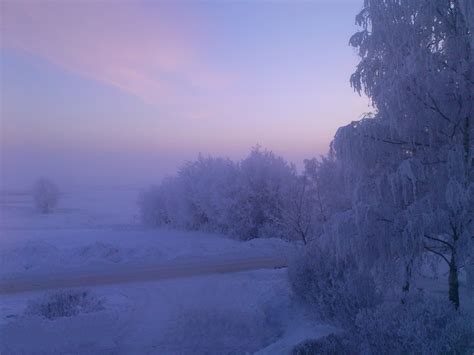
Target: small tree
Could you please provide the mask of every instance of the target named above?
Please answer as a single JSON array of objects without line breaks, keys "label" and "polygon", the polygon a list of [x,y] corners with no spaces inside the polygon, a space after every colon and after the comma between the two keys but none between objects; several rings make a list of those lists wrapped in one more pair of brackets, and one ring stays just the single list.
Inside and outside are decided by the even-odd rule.
[{"label": "small tree", "polygon": [[46,178],[41,178],[33,185],[33,197],[36,208],[39,212],[44,214],[51,213],[57,205],[59,197],[59,191],[56,185],[50,180]]},{"label": "small tree", "polygon": [[295,237],[290,239],[297,239],[302,241],[305,246],[312,237],[314,230],[315,208],[316,200],[314,194],[308,189],[308,180],[306,176],[297,176],[286,188],[284,194],[284,198],[281,199],[279,208],[274,217],[275,222],[283,228],[287,232],[289,237],[293,236]]}]

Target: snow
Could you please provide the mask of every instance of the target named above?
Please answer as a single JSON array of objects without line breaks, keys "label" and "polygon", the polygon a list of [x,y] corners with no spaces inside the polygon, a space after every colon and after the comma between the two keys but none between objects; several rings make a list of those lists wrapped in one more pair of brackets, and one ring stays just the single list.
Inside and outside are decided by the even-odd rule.
[{"label": "snow", "polygon": [[[259,350],[263,353],[276,353],[276,349],[290,349],[292,340],[298,342],[307,336],[304,330],[296,327],[298,314],[293,305],[285,269],[270,269],[154,282],[88,287],[95,296],[104,299],[105,309],[52,320],[25,312],[28,305],[53,291],[0,295],[0,353],[52,353],[123,354],[137,353],[166,354],[227,353],[251,353]],[[153,265],[158,262],[212,258],[219,257],[289,255],[296,246],[275,238],[262,239],[243,242],[216,235],[194,232],[144,229],[137,221],[135,202],[139,190],[127,189],[95,189],[73,191],[62,195],[56,213],[40,216],[34,211],[31,197],[26,193],[2,193],[0,203],[1,210],[0,231],[0,279],[58,271],[99,269],[114,266],[126,268],[138,265]],[[327,334],[327,327],[312,328],[311,334]],[[295,337],[295,331],[301,335]]]},{"label": "snow", "polygon": [[281,337],[277,340],[254,354],[259,355],[279,355],[290,354],[295,345],[302,343],[309,340],[314,340],[328,335],[337,331],[337,329],[328,325],[316,323],[313,318],[302,312],[302,310],[294,306],[292,313],[286,323],[287,323],[284,331]]},{"label": "snow", "polygon": [[[28,353],[39,348],[46,353],[79,351],[85,353],[102,353],[113,350],[119,353],[195,353],[196,345],[203,353],[205,347],[210,347],[217,353],[254,351],[274,340],[281,332],[282,324],[268,320],[265,313],[278,313],[271,310],[289,301],[285,273],[282,269],[275,271],[259,271],[230,275],[221,275],[197,278],[183,282],[177,280],[153,283],[121,286],[100,287],[93,289],[96,294],[105,298],[105,310],[94,313],[81,314],[77,316],[60,318],[53,320],[37,317],[27,316],[23,312],[29,300],[36,299],[39,295],[8,296],[2,299],[2,320],[9,315],[8,323],[2,325],[0,340],[6,352],[9,348]],[[213,338],[229,337],[230,341],[220,345],[222,349],[216,349]],[[34,334],[27,342],[24,338],[25,334]],[[198,327],[189,327],[192,322],[197,323]],[[249,333],[246,329],[252,327],[253,331]],[[246,336],[245,342],[240,336]],[[257,324],[264,329],[256,328]]]},{"label": "snow", "polygon": [[135,201],[139,190],[99,190],[97,191],[78,191],[74,194],[66,194],[57,212],[47,215],[39,215],[33,209],[31,199],[27,194],[4,194],[1,199],[2,217],[0,223],[0,278],[16,273],[48,270],[54,268],[69,268],[102,266],[114,264],[146,264],[179,259],[212,256],[239,255],[250,256],[287,255],[294,249],[293,245],[276,238],[271,238],[242,242],[219,235],[162,229],[144,229],[138,221]]}]

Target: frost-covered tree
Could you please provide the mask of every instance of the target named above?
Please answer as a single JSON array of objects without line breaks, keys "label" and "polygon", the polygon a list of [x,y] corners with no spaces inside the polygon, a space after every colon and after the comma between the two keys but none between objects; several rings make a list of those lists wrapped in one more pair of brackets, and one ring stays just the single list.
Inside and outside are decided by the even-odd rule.
[{"label": "frost-covered tree", "polygon": [[301,240],[305,245],[314,237],[317,220],[317,213],[316,209],[317,201],[316,196],[310,191],[309,179],[303,175],[291,180],[284,188],[283,195],[279,202],[280,206],[274,212],[272,219],[277,224],[281,226],[282,230],[287,233],[288,239],[295,240]]},{"label": "frost-covered tree", "polygon": [[177,175],[164,179],[161,185],[153,187],[141,194],[139,203],[143,222],[151,226],[166,226],[191,230],[200,230],[227,234],[242,239],[248,239],[262,237],[279,237],[291,240],[288,229],[282,228],[283,214],[282,208],[287,205],[285,199],[289,197],[289,186],[293,186],[297,179],[294,166],[269,151],[256,147],[250,153],[248,157],[236,164],[228,159],[199,156],[196,161],[186,162],[178,171]]},{"label": "frost-covered tree", "polygon": [[33,186],[32,193],[36,209],[38,212],[46,214],[52,212],[57,205],[59,197],[59,191],[56,185],[50,180],[46,178],[39,178]]},{"label": "frost-covered tree", "polygon": [[142,220],[146,224],[150,226],[167,226],[192,230],[202,230],[225,233],[229,230],[228,224],[230,208],[236,191],[237,167],[231,160],[219,158],[199,156],[197,160],[186,162],[178,171],[177,176],[165,178],[159,186],[152,187],[141,194],[139,202]]},{"label": "frost-covered tree", "polygon": [[241,161],[239,165],[238,188],[233,203],[230,223],[235,234],[241,238],[248,239],[259,237],[278,237],[287,238],[286,231],[277,226],[282,219],[282,206],[286,204],[284,200],[287,196],[288,186],[295,184],[296,174],[295,167],[270,151],[262,149],[258,146],[252,149],[248,157]]},{"label": "frost-covered tree", "polygon": [[304,162],[305,166],[303,174],[309,181],[310,187],[307,192],[312,195],[316,203],[315,209],[316,219],[318,224],[323,225],[329,220],[331,216],[338,212],[344,211],[350,209],[350,200],[347,195],[344,184],[343,173],[340,163],[335,157],[332,146],[328,155],[319,158],[307,159]]},{"label": "frost-covered tree", "polygon": [[188,162],[178,170],[179,187],[183,200],[181,206],[176,208],[181,208],[182,217],[187,219],[184,224],[187,229],[226,232],[229,207],[229,200],[235,189],[236,167],[234,163],[228,159],[208,157],[206,158],[200,155],[196,161],[192,162]]},{"label": "frost-covered tree", "polygon": [[409,288],[410,276],[413,268],[426,250],[438,256],[449,265],[449,297],[455,306],[459,307],[458,276],[460,267],[467,262],[472,262],[472,247],[474,204],[473,191],[474,81],[474,3],[469,0],[365,0],[363,9],[355,20],[363,29],[352,37],[350,43],[358,49],[361,60],[351,79],[352,86],[359,92],[364,91],[371,99],[377,111],[376,117],[353,123],[339,131],[335,140],[336,155],[346,164],[345,182],[351,186],[354,218],[359,229],[356,234],[371,247],[367,253],[373,260],[375,265],[380,258],[390,255],[392,260],[401,267],[405,284],[404,288]]},{"label": "frost-covered tree", "polygon": [[288,235],[294,235],[293,239],[302,240],[304,244],[313,241],[319,240],[318,237],[322,235],[326,224],[331,217],[335,214],[350,208],[350,202],[345,194],[342,177],[342,171],[331,152],[327,156],[323,156],[319,158],[307,159],[304,162],[305,167],[302,175],[293,177],[284,188],[284,195],[282,199],[282,204],[279,210],[279,218],[275,218],[287,232]]},{"label": "frost-covered tree", "polygon": [[[461,268],[473,261],[474,213],[474,145],[473,58],[474,3],[470,0],[366,0],[356,22],[363,28],[349,41],[358,50],[361,60],[351,80],[353,87],[371,98],[375,112],[338,130],[332,143],[332,156],[336,169],[329,169],[337,179],[316,180],[323,192],[331,191],[322,209],[325,220],[320,238],[293,261],[288,269],[294,294],[316,308],[315,313],[334,321],[343,322],[346,332],[316,343],[306,343],[297,351],[320,352],[349,351],[364,353],[412,353],[465,352],[472,337],[471,321],[460,309],[458,276]],[[417,294],[412,285],[416,269],[436,258],[449,267],[449,296],[440,301],[424,293]],[[341,202],[329,207],[338,194]],[[381,299],[368,296],[381,295]]]},{"label": "frost-covered tree", "polygon": [[418,260],[417,256],[423,251],[420,242],[420,224],[424,211],[421,200],[415,198],[424,191],[418,191],[415,177],[422,181],[422,168],[402,149],[380,141],[388,128],[379,117],[362,119],[339,129],[333,143],[334,150],[343,172],[343,183],[351,201],[351,209],[330,220],[326,228],[328,234],[340,247],[341,252],[358,253],[360,263],[368,270],[376,270],[381,280],[390,284],[404,283],[404,288],[409,289],[411,271]]}]

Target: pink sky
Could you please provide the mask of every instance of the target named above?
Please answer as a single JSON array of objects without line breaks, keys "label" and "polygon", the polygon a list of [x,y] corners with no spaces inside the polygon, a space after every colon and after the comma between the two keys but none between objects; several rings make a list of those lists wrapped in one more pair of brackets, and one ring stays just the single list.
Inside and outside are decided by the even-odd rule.
[{"label": "pink sky", "polygon": [[[1,40],[2,70],[2,158],[4,182],[17,180],[17,176],[54,175],[61,179],[79,174],[92,162],[97,165],[97,180],[118,176],[123,166],[112,161],[118,154],[129,161],[137,175],[150,170],[147,165],[154,164],[153,179],[173,171],[182,160],[194,158],[198,152],[241,158],[257,142],[299,164],[304,158],[324,154],[337,127],[352,121],[368,110],[367,101],[353,93],[347,81],[358,59],[347,45],[350,34],[356,30],[353,19],[360,6],[359,1],[283,2],[136,2],[84,1],[60,2],[2,2]],[[131,181],[148,181],[142,176],[128,176]]]}]

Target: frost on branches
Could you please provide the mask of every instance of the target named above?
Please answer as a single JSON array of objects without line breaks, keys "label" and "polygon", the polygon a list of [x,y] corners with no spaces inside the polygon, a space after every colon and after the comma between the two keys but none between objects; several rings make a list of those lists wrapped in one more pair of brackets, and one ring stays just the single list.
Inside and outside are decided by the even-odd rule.
[{"label": "frost on branches", "polygon": [[[368,95],[376,112],[339,129],[331,145],[332,172],[338,185],[319,180],[320,191],[331,190],[332,201],[341,201],[332,208],[326,202],[320,238],[289,265],[289,276],[294,293],[308,305],[315,307],[319,318],[344,326],[344,332],[315,341],[308,341],[295,348],[295,353],[356,352],[371,354],[408,352],[431,353],[464,353],[472,341],[473,330],[471,320],[466,314],[459,295],[459,274],[464,267],[467,272],[467,282],[474,285],[474,3],[470,0],[367,0],[355,21],[362,29],[351,37],[350,44],[356,48],[361,59],[350,81],[356,91]],[[448,293],[440,300],[433,294],[418,291],[415,276],[429,263],[435,266],[445,262],[448,272]]]},{"label": "frost on branches", "polygon": [[356,91],[368,94],[377,112],[375,117],[353,123],[339,130],[334,141],[335,156],[341,160],[347,185],[351,192],[353,217],[356,221],[358,245],[366,251],[363,255],[369,266],[380,266],[382,260],[389,258],[391,266],[396,264],[404,283],[404,290],[409,290],[412,271],[424,256],[433,254],[445,261],[449,268],[449,300],[459,308],[459,271],[463,265],[473,263],[474,169],[473,147],[474,143],[474,3],[469,0],[448,1],[444,0],[385,1],[365,0],[363,9],[355,20],[362,30],[352,36],[350,43],[358,50],[361,60],[350,80]]},{"label": "frost on branches", "polygon": [[167,178],[158,186],[153,187],[143,193],[140,200],[140,205],[142,220],[150,226],[168,226],[182,229],[207,231],[226,234],[245,240],[262,237],[274,237],[301,241],[305,244],[320,233],[322,224],[325,220],[326,202],[330,200],[325,191],[320,191],[318,180],[328,163],[313,161],[311,170],[301,176],[297,174],[294,166],[269,151],[255,147],[245,159],[239,162],[233,162],[227,159],[201,156],[196,160],[183,165],[176,176]]}]

